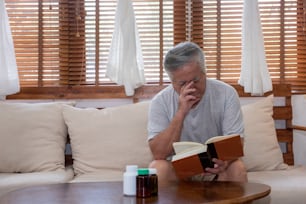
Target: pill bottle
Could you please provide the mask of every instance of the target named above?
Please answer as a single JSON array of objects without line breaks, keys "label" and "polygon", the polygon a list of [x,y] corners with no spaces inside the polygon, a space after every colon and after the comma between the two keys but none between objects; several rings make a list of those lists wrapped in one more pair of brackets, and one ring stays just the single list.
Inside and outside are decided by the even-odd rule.
[{"label": "pill bottle", "polygon": [[154,168],[149,168],[149,178],[150,182],[149,180],[150,190],[151,196],[157,196],[158,194],[158,181],[157,170]]},{"label": "pill bottle", "polygon": [[149,173],[149,169],[145,168],[139,168],[138,170],[138,174],[136,178],[136,196],[140,198],[146,198],[151,196],[150,190],[151,192],[150,185],[150,180]]},{"label": "pill bottle", "polygon": [[138,166],[136,165],[127,165],[126,168],[126,170],[123,175],[123,194],[127,196],[136,196],[136,178],[138,174]]}]

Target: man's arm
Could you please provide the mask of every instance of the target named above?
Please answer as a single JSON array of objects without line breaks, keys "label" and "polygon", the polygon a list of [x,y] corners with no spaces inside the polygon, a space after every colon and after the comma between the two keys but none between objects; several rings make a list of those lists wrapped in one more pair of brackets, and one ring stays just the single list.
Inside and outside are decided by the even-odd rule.
[{"label": "man's arm", "polygon": [[153,156],[155,160],[165,159],[173,153],[173,148],[172,143],[180,140],[181,131],[182,129],[185,117],[194,104],[199,101],[191,94],[196,90],[193,88],[191,88],[194,82],[191,82],[183,86],[180,91],[179,100],[179,104],[178,109],[175,115],[172,119],[167,128],[162,131],[149,141],[149,145],[151,149]]},{"label": "man's arm", "polygon": [[173,153],[173,148],[172,146],[173,142],[179,141],[182,128],[184,119],[184,115],[178,111],[175,116],[170,123],[168,127],[153,138],[153,139],[149,140],[149,145],[150,147],[155,160],[166,159],[166,157]]}]

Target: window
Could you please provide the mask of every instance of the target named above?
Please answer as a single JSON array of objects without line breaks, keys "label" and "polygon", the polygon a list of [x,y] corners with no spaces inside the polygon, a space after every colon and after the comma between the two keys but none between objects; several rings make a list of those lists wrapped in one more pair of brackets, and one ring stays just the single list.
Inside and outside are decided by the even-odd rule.
[{"label": "window", "polygon": [[[21,86],[21,92],[7,98],[72,98],[125,97],[123,88],[111,82],[105,75],[108,53],[114,27],[114,18],[117,0],[5,0],[14,41]],[[232,84],[236,84],[240,76],[241,50],[241,21],[243,5],[243,0],[196,0],[190,1],[156,0],[133,0],[133,4],[141,42],[145,66],[145,75],[147,84],[143,90],[154,93],[170,81],[162,67],[163,56],[169,48],[180,41],[191,40],[202,46],[206,56],[208,77],[219,79]],[[305,18],[303,0],[259,0],[260,11],[264,36],[267,61],[271,76],[274,83],[291,83],[296,93],[306,93],[306,53]]]}]

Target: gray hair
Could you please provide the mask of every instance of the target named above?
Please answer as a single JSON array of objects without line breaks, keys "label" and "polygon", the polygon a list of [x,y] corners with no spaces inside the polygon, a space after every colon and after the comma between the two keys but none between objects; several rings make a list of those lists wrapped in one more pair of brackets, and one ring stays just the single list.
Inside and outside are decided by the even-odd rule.
[{"label": "gray hair", "polygon": [[204,54],[202,50],[197,44],[190,42],[183,42],[178,44],[167,52],[167,53],[164,60],[164,67],[170,78],[171,78],[171,73],[172,73],[179,69],[184,65],[192,62],[196,62],[201,68],[204,74],[206,71]]}]

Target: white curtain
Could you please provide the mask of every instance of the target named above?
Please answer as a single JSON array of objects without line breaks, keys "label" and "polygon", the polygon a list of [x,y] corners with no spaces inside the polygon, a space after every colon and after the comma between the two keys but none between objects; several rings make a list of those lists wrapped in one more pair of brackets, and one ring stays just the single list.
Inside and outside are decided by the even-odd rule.
[{"label": "white curtain", "polygon": [[0,0],[0,56],[0,100],[5,98],[6,95],[15,94],[13,93],[19,92],[20,89],[19,80],[16,61],[15,56],[14,46],[12,38],[11,30],[10,29],[8,17],[5,6],[4,0]]},{"label": "white curtain", "polygon": [[117,7],[115,19],[115,27],[111,44],[108,61],[106,75],[108,77],[113,81],[120,85],[124,85],[126,95],[130,96],[134,95],[134,89],[137,88],[145,83],[143,59],[142,56],[141,47],[135,20],[134,12],[131,0],[117,0]]},{"label": "white curtain", "polygon": [[253,95],[262,95],[266,92],[272,90],[272,83],[269,72],[267,66],[265,55],[264,44],[260,17],[259,13],[258,0],[244,0],[243,16],[242,21],[242,63],[239,84],[244,87],[244,91]]}]

